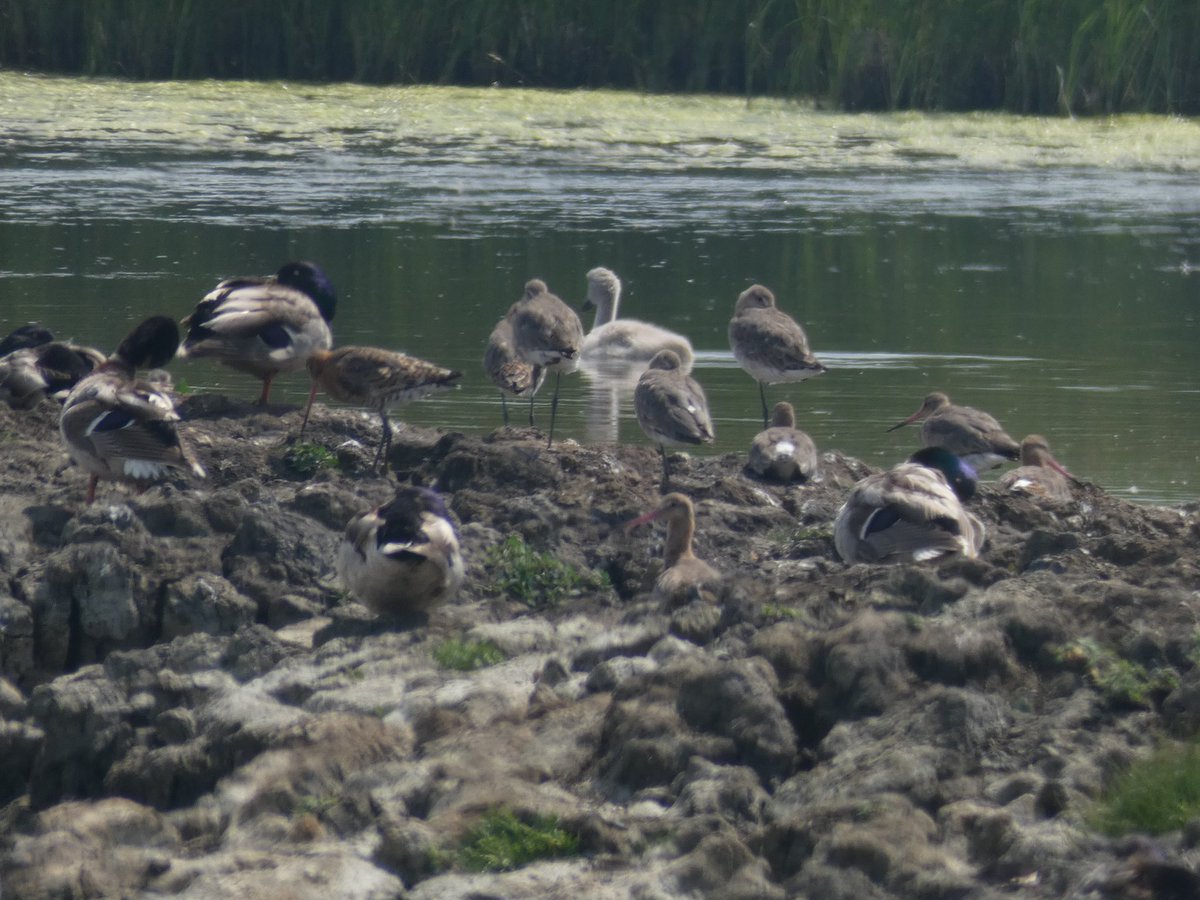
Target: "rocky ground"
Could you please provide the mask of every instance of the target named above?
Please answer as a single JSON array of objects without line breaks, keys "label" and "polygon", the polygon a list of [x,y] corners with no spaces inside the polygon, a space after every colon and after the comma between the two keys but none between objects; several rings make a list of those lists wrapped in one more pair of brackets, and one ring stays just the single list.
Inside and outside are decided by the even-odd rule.
[{"label": "rocky ground", "polygon": [[[298,415],[210,396],[186,398],[182,407],[208,479],[160,485],[142,495],[104,484],[94,507],[82,506],[86,479],[59,448],[54,407],[0,415],[0,886],[3,897],[583,898],[1103,898],[1156,896],[1145,861],[1195,868],[1200,860],[1200,827],[1154,839],[1102,837],[1089,827],[1088,808],[1117,771],[1168,735],[1193,735],[1200,720],[1198,510],[1137,507],[1083,485],[1069,504],[1049,508],[986,486],[972,505],[990,529],[983,557],[933,568],[846,566],[833,553],[830,525],[847,489],[868,467],[827,452],[820,483],[800,487],[763,484],[742,474],[743,455],[678,461],[678,486],[697,502],[697,553],[728,575],[720,599],[665,610],[649,597],[663,538],[654,526],[628,534],[621,524],[657,503],[659,466],[652,448],[557,445],[549,452],[532,432],[498,431],[484,438],[403,430],[389,460],[398,477],[437,484],[460,524],[469,577],[461,596],[420,624],[378,622],[340,591],[331,567],[347,519],[390,496],[394,481],[367,471],[378,425],[360,412],[318,410],[309,438],[328,455],[295,444]],[[472,872],[459,849],[485,814],[556,817],[579,851],[505,872]],[[540,608],[502,590],[494,546],[513,533],[569,565],[607,573],[607,583]],[[437,663],[434,651],[452,641],[493,643],[505,659],[466,673]]]}]

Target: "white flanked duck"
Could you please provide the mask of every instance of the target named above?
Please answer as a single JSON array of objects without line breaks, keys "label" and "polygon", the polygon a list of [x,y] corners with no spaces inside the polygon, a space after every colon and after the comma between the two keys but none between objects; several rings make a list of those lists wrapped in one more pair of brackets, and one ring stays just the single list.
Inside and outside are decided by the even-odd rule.
[{"label": "white flanked duck", "polygon": [[690,372],[694,361],[694,352],[690,342],[687,338],[659,326],[639,320],[617,318],[622,285],[616,274],[606,267],[596,267],[586,274],[588,284],[587,295],[582,307],[584,311],[595,310],[593,325],[583,341],[581,356],[584,361],[599,362],[609,361],[630,363],[647,362],[661,349],[671,349],[680,359],[683,371]]},{"label": "white flanked duck", "polygon": [[681,606],[693,599],[704,597],[711,599],[721,580],[721,574],[706,562],[695,556],[692,547],[695,528],[695,512],[691,500],[682,493],[670,493],[663,497],[655,509],[627,523],[625,527],[631,529],[657,519],[665,519],[667,528],[662,572],[657,576],[654,591],[656,597],[673,607]]},{"label": "white flanked duck", "polygon": [[405,485],[399,488],[392,502],[355,517],[349,523],[338,552],[337,569],[342,582],[349,591],[376,614],[398,619],[424,612],[454,596],[463,582],[465,570],[457,536],[443,499],[432,489]]},{"label": "white flanked duck", "polygon": [[329,324],[336,310],[336,292],[320,266],[310,262],[288,262],[274,276],[227,278],[200,301],[194,311],[181,323],[188,329],[178,355],[182,358],[210,357],[236,370],[248,373],[262,380],[263,386],[258,403],[263,406],[268,402],[271,384],[274,376],[303,368],[314,350],[329,350],[333,343]]},{"label": "white flanked duck", "polygon": [[879,563],[925,562],[956,554],[971,558],[977,557],[985,536],[984,525],[961,505],[974,494],[976,479],[974,469],[944,448],[927,446],[893,469],[866,477],[853,487],[835,522],[834,535],[837,552],[848,563],[862,562]]},{"label": "white flanked duck", "polygon": [[66,398],[60,418],[60,433],[71,458],[90,474],[87,503],[92,504],[99,478],[132,482],[142,489],[174,469],[187,470],[197,477],[204,477],[205,473],[176,428],[179,418],[169,396],[158,386],[136,378],[136,369],[161,366],[174,357],[179,340],[178,326],[166,316],[154,316],[141,323],[121,342],[114,354],[78,383]]},{"label": "white flanked duck", "polygon": [[1050,450],[1046,439],[1039,435],[1029,435],[1022,440],[1020,450],[1021,466],[1004,474],[997,483],[1008,490],[1055,502],[1064,502],[1072,499],[1070,483],[1077,479],[1055,459]]},{"label": "white flanked duck", "polygon": [[794,408],[789,402],[777,402],[772,411],[771,425],[756,436],[751,444],[747,468],[759,477],[783,482],[808,481],[816,474],[818,467],[818,454],[814,442],[806,433],[796,428]]},{"label": "white flanked duck", "polygon": [[91,348],[54,340],[53,335],[41,325],[22,326],[0,341],[0,397],[14,409],[30,409],[46,396],[62,400],[75,385],[105,360],[105,355]]},{"label": "white flanked duck", "polygon": [[891,431],[922,420],[921,442],[924,447],[938,446],[965,460],[972,467],[980,470],[994,468],[1004,461],[1018,459],[1021,447],[1004,430],[998,421],[988,413],[971,407],[953,404],[947,395],[941,392],[932,392],[926,396],[916,412],[887,430]]}]

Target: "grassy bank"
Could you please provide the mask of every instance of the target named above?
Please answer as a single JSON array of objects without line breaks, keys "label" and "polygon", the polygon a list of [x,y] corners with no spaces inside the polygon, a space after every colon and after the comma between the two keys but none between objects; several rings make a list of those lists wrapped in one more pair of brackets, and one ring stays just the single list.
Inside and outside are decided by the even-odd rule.
[{"label": "grassy bank", "polygon": [[651,0],[444,0],[254,0],[236,5],[218,0],[0,0],[0,66],[132,78],[273,78],[401,83],[510,84],[562,87],[622,87],[660,91],[751,93],[814,97],[848,108],[1004,109],[1030,113],[1136,111],[1200,113],[1200,4],[1193,0]]}]

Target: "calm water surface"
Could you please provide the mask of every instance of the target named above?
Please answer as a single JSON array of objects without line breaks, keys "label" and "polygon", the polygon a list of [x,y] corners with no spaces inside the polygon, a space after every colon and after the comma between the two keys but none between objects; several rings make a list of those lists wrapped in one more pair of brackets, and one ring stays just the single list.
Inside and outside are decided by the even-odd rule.
[{"label": "calm water surface", "polygon": [[[1200,122],[1159,116],[1070,121],[987,115],[842,115],[781,102],[605,93],[226,83],[141,84],[0,74],[0,329],[36,319],[65,334],[110,350],[136,320],[159,311],[182,317],[221,276],[271,272],[290,257],[318,260],[340,289],[335,338],[407,350],[466,372],[462,390],[403,408],[400,419],[478,433],[500,424],[499,398],[479,367],[486,336],[530,276],[540,276],[568,302],[581,302],[588,268],[609,265],[626,283],[621,312],[687,333],[699,351],[696,374],[708,391],[719,436],[711,452],[742,451],[760,426],[757,387],[731,359],[725,330],[737,293],[756,280],[773,288],[783,308],[802,321],[829,374],[806,383],[769,388],[769,399],[790,399],[815,442],[887,466],[915,447],[915,428],[884,434],[935,388],[995,414],[1015,437],[1040,431],[1073,472],[1140,501],[1171,502],[1200,498]],[[563,433],[584,441],[644,442],[631,413],[627,381],[585,374],[564,378]],[[243,376],[202,363],[172,367],[192,388],[255,396],[258,387]],[[306,379],[298,375],[280,383],[279,398],[303,401]]]}]

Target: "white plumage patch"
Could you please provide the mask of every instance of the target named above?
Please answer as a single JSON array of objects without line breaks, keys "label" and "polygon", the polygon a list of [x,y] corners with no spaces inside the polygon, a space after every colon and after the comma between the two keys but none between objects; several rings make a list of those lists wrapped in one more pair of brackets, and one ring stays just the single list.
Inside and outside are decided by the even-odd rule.
[{"label": "white plumage patch", "polygon": [[774,445],[773,451],[776,459],[791,458],[795,456],[796,450],[796,445],[790,441],[780,441]]},{"label": "white plumage patch", "polygon": [[158,477],[166,472],[167,467],[160,463],[137,459],[127,459],[124,464],[124,474],[128,477],[135,479],[152,479]]}]

